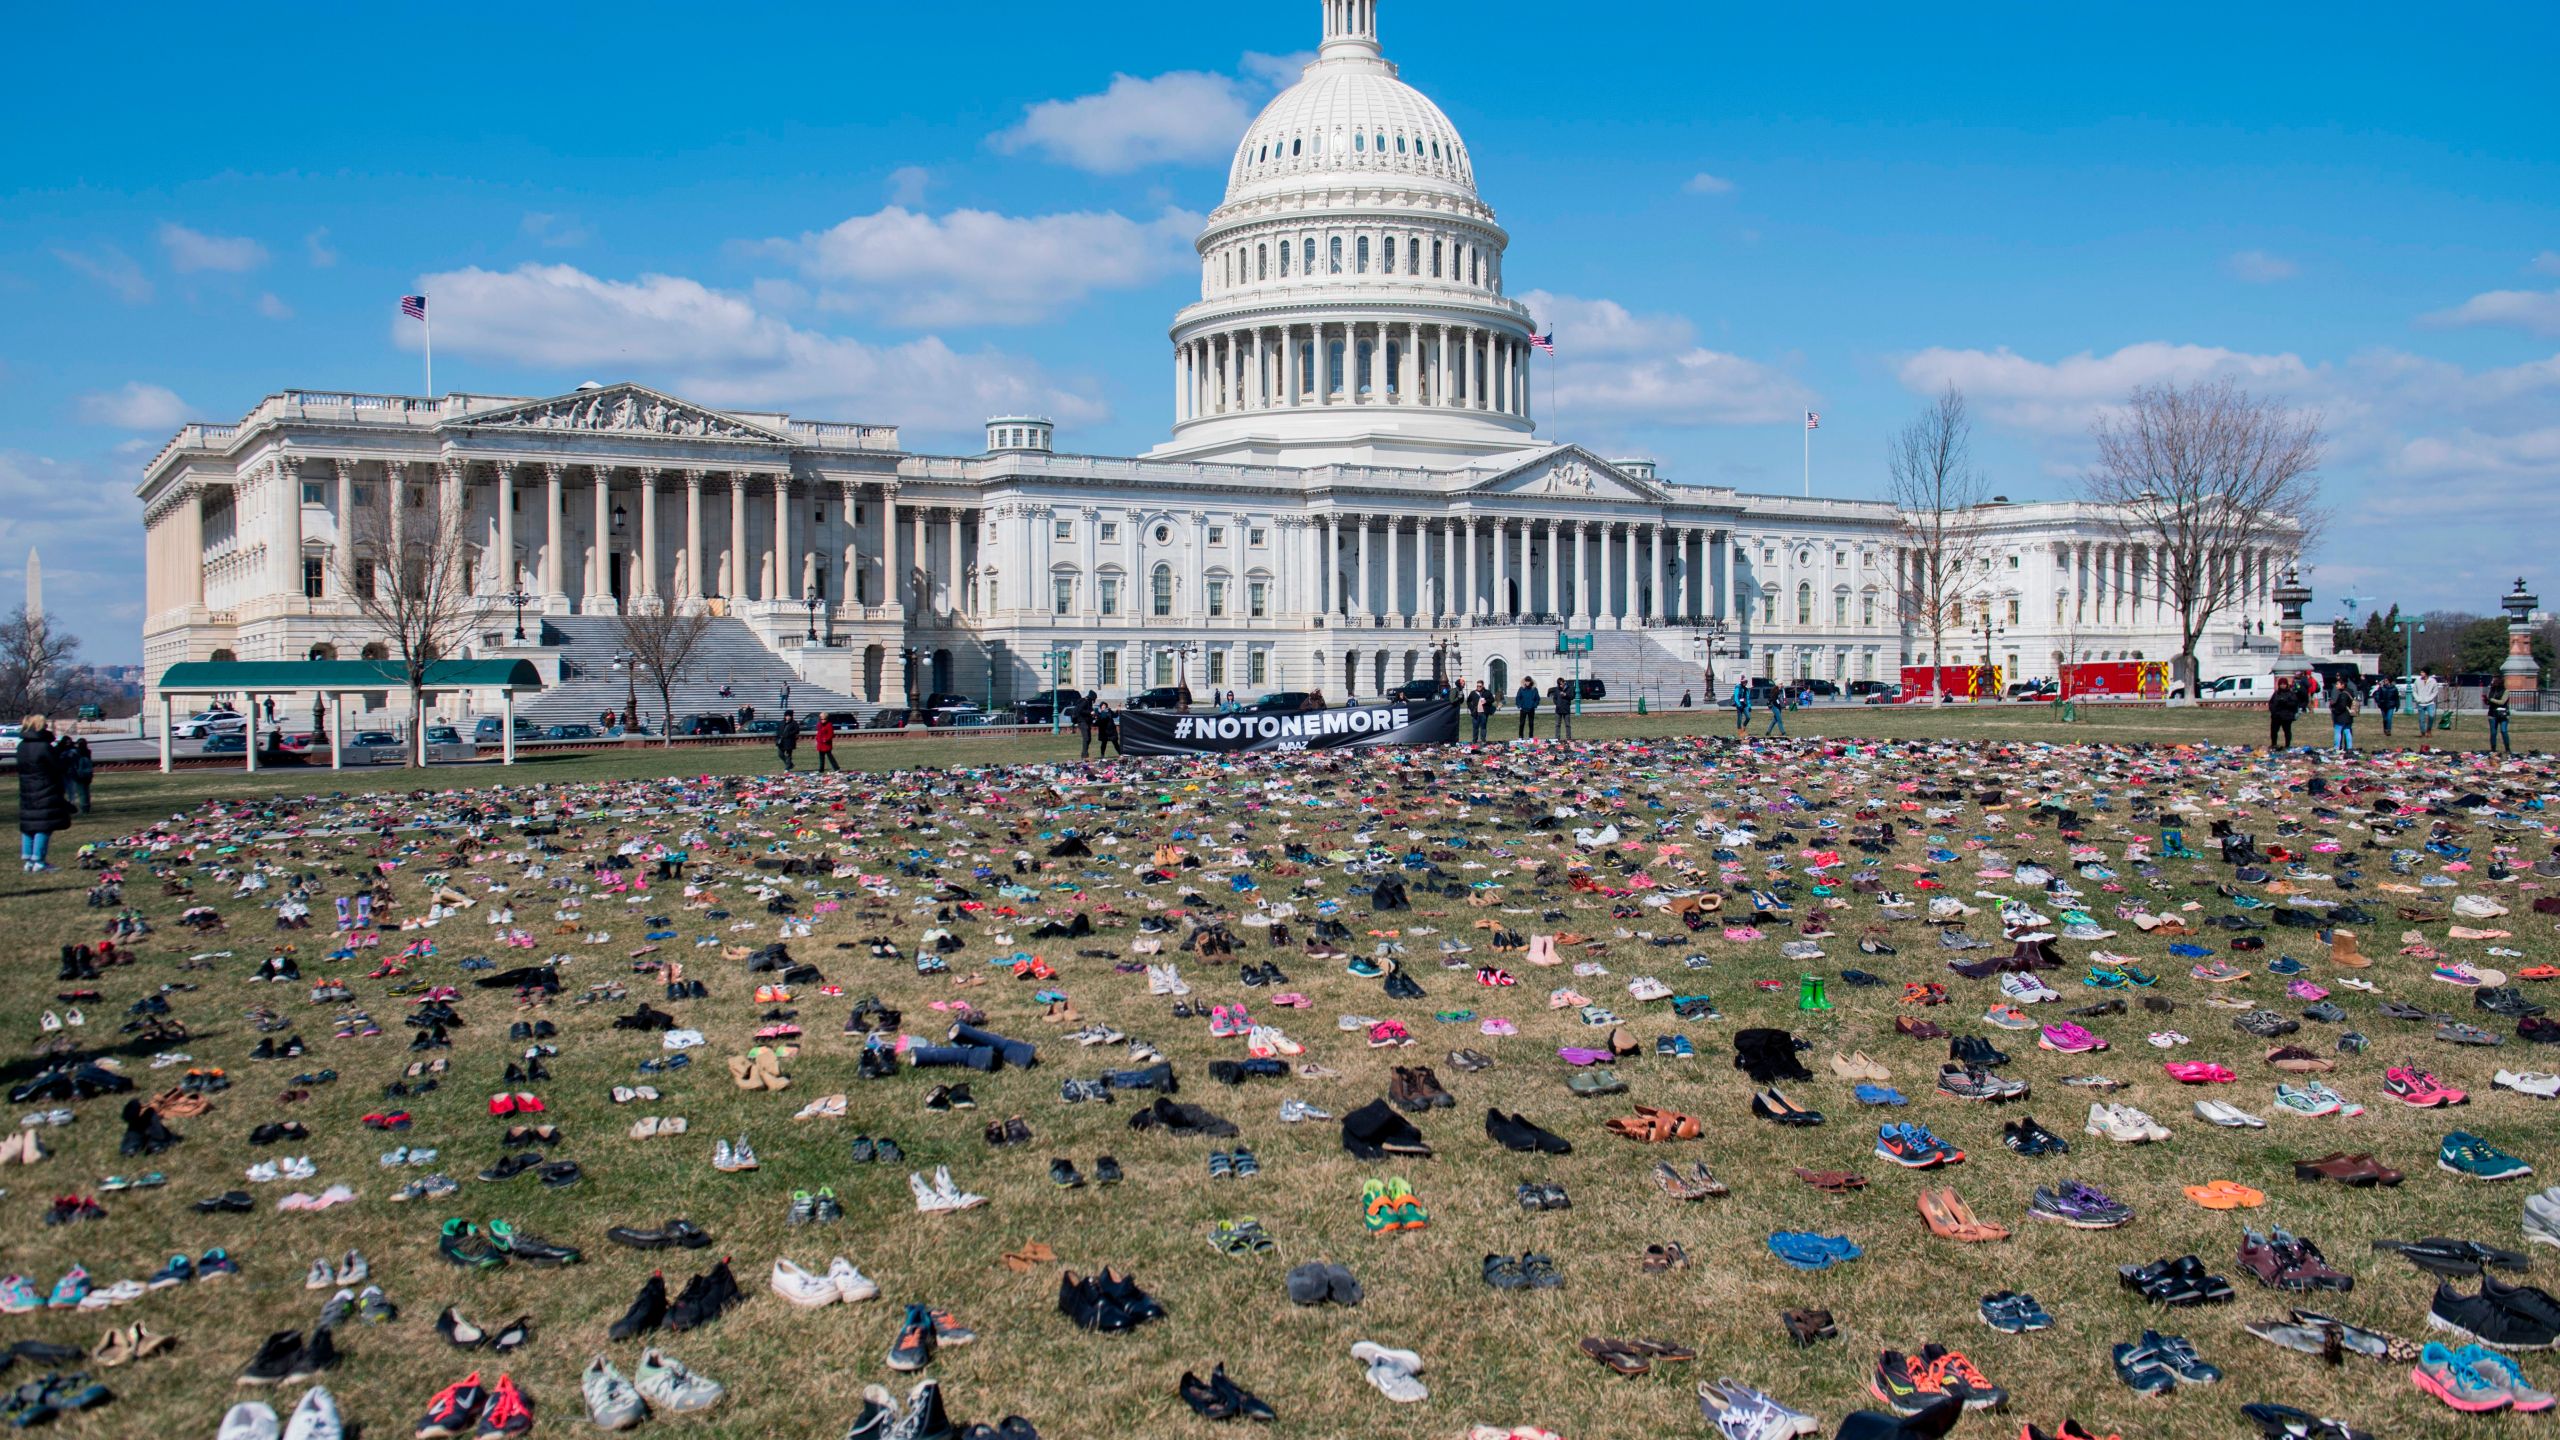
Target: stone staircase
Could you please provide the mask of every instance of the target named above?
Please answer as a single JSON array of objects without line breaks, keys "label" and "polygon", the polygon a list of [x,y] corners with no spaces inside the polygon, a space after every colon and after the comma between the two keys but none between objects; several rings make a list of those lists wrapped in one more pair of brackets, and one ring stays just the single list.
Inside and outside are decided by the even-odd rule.
[{"label": "stone staircase", "polygon": [[[754,706],[758,717],[779,716],[783,691],[788,687],[790,708],[804,717],[820,711],[852,711],[867,719],[879,707],[803,681],[786,661],[765,646],[743,620],[715,617],[672,693],[676,718],[700,712],[733,713],[741,704]],[[518,709],[518,714],[538,723],[592,722],[605,710],[622,711],[630,692],[631,677],[612,663],[623,650],[617,621],[611,616],[559,616],[544,619],[542,644],[559,647],[563,679]],[[640,711],[655,726],[661,702],[649,675],[636,677]],[[719,693],[724,683],[732,694]]]}]

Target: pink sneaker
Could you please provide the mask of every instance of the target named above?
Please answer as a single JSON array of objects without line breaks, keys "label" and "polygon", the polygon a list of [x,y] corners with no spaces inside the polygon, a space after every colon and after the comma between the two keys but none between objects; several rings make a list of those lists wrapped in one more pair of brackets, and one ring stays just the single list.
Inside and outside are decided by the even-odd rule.
[{"label": "pink sneaker", "polygon": [[2063,1053],[2083,1053],[2107,1048],[2107,1043],[2083,1027],[2067,1022],[2058,1022],[2044,1027],[2039,1039],[2039,1047]]},{"label": "pink sneaker", "polygon": [[2330,993],[2326,988],[2306,978],[2301,978],[2291,982],[2288,987],[2288,993],[2295,998],[2307,1002],[2314,1002],[2327,998]]},{"label": "pink sneaker", "polygon": [[2237,1074],[2226,1066],[2206,1061],[2174,1061],[2163,1064],[2164,1072],[2172,1079],[2186,1084],[2234,1083]]},{"label": "pink sneaker", "polygon": [[2466,1092],[2442,1086],[2431,1073],[2408,1067],[2395,1066],[2387,1069],[2384,1087],[2387,1094],[2416,1108],[2438,1108],[2466,1103]]}]

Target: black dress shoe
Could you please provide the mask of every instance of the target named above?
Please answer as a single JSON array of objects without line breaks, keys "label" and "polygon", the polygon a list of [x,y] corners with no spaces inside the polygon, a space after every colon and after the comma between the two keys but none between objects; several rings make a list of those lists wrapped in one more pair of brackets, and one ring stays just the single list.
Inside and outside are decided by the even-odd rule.
[{"label": "black dress shoe", "polygon": [[670,1308],[665,1281],[662,1274],[653,1272],[624,1314],[609,1328],[609,1338],[618,1341],[629,1340],[654,1331],[664,1323]]},{"label": "black dress shoe", "polygon": [[233,1190],[221,1195],[198,1201],[194,1208],[203,1213],[247,1213],[255,1210],[255,1201],[246,1191]]},{"label": "black dress shoe", "polygon": [[255,1385],[281,1384],[304,1348],[304,1337],[298,1329],[271,1333],[262,1343],[239,1377],[241,1383]]}]

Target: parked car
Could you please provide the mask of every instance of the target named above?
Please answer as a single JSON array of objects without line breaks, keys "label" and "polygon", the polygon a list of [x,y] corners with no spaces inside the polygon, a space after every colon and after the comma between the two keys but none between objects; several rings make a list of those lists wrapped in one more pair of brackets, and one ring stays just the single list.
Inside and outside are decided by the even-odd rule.
[{"label": "parked car", "polygon": [[591,740],[599,738],[599,733],[594,725],[582,722],[554,723],[540,728],[537,738],[548,740]]},{"label": "parked car", "polygon": [[1607,694],[1605,682],[1600,679],[1586,677],[1579,682],[1580,698],[1586,701],[1604,699]]},{"label": "parked car", "polygon": [[389,730],[353,731],[341,748],[340,761],[341,765],[398,765],[407,762],[407,746],[404,738]]},{"label": "parked car", "polygon": [[1178,687],[1165,686],[1151,688],[1141,692],[1130,700],[1123,708],[1129,710],[1159,710],[1172,711],[1182,709],[1181,692]]},{"label": "parked car", "polygon": [[1897,688],[1893,682],[1874,680],[1857,680],[1849,683],[1847,693],[1850,698],[1862,699],[1881,693],[1890,692]]},{"label": "parked car", "polygon": [[242,755],[246,753],[246,729],[242,728],[218,730],[204,737],[200,753],[211,755],[219,754]]},{"label": "parked car", "polygon": [[2031,679],[2012,682],[2006,688],[2006,697],[2012,701],[2049,700],[2059,695],[2059,682],[2052,679]]},{"label": "parked car", "polygon": [[769,737],[778,735],[781,723],[777,718],[757,717],[749,721],[741,728],[735,732],[748,735]]},{"label": "parked car", "polygon": [[22,737],[22,727],[16,723],[0,724],[0,755],[15,756]]},{"label": "parked car", "polygon": [[1082,702],[1082,693],[1070,687],[1060,687],[1035,693],[1017,702],[1013,709],[1019,723],[1044,725],[1053,723],[1053,719],[1067,723],[1072,722]]},{"label": "parked car", "polygon": [[2224,676],[2205,682],[2199,693],[2200,699],[2262,701],[2272,696],[2274,689],[2274,677],[2267,675]]},{"label": "parked car", "polygon": [[905,707],[884,707],[873,714],[863,728],[873,730],[902,729],[908,725],[910,712]]},{"label": "parked car", "polygon": [[219,731],[245,731],[247,724],[246,717],[237,711],[221,710],[205,710],[173,725],[171,733],[176,738],[203,738]]},{"label": "parked car", "polygon": [[471,741],[465,740],[457,728],[449,725],[430,725],[424,732],[424,759],[430,763],[449,762],[468,762],[477,759],[476,747]]},{"label": "parked car", "polygon": [[947,725],[961,722],[961,718],[982,713],[982,706],[968,696],[954,692],[932,692],[925,696],[920,707],[928,725]]},{"label": "parked car", "polygon": [[1427,701],[1439,698],[1445,682],[1426,679],[1416,679],[1391,687],[1383,698],[1392,701]]},{"label": "parked car", "polygon": [[674,728],[674,734],[681,736],[710,736],[735,734],[736,722],[733,715],[705,712],[685,716],[679,719]]},{"label": "parked car", "polygon": [[1293,713],[1326,709],[1328,706],[1322,691],[1284,691],[1267,693],[1257,698],[1246,709],[1256,713]]},{"label": "parked car", "polygon": [[[502,742],[505,723],[501,716],[486,716],[478,718],[473,728],[472,739],[479,744],[495,745]],[[513,722],[514,736],[519,741],[534,738],[538,733],[538,727],[522,716],[516,716]]]},{"label": "parked car", "polygon": [[1837,683],[1830,680],[1814,678],[1797,682],[1797,689],[1819,698],[1838,698],[1841,692]]},{"label": "parked car", "polygon": [[1886,682],[1871,682],[1881,687],[1866,693],[1864,703],[1870,705],[1888,705],[1901,703],[1903,696],[1903,688],[1898,684]]},{"label": "parked car", "polygon": [[810,717],[805,723],[813,731],[821,719],[832,723],[839,730],[860,728],[862,722],[858,713],[850,710],[837,710]]}]

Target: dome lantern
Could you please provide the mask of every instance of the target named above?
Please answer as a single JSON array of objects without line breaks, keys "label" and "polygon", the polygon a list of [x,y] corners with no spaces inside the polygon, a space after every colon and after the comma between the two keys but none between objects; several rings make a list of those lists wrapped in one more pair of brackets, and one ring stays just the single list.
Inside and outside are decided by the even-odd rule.
[{"label": "dome lantern", "polygon": [[1323,0],[1324,34],[1319,58],[1332,59],[1346,57],[1379,58],[1382,53],[1378,38],[1376,12],[1378,0]]}]

